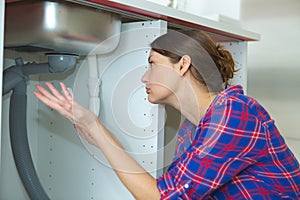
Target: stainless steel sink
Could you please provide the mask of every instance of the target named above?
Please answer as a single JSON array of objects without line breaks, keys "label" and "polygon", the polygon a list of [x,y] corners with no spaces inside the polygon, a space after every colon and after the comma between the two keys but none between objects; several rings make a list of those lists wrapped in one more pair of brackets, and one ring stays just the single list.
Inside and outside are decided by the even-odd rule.
[{"label": "stainless steel sink", "polygon": [[[99,44],[111,37],[115,35],[119,35],[121,28],[121,21],[119,16],[115,14],[81,5],[64,2],[41,1],[28,3],[23,3],[28,1],[24,1],[21,3],[12,3],[6,5],[5,22],[5,48],[12,48],[19,51],[55,51],[75,53],[82,55],[86,55]],[[118,44],[118,40],[109,40],[113,44],[105,46],[104,52],[111,51]]]}]

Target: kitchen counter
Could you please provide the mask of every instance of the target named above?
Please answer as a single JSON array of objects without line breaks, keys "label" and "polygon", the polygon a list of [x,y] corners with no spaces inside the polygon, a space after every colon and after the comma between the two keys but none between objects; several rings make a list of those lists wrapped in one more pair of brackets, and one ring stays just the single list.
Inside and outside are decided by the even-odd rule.
[{"label": "kitchen counter", "polygon": [[[246,30],[239,26],[238,23],[231,23],[227,20],[216,21],[176,9],[172,8],[148,1],[144,0],[75,0],[65,0],[70,2],[77,3],[96,8],[100,10],[105,10],[117,13],[122,15],[122,19],[124,22],[146,20],[158,20],[160,19],[168,22],[168,27],[175,29],[199,29],[208,32],[218,41],[256,41],[260,39],[260,35],[256,33]],[[5,3],[20,2],[25,0],[6,0]],[[222,20],[222,15],[218,17]]]},{"label": "kitchen counter", "polygon": [[220,22],[212,20],[179,10],[147,1],[141,0],[113,0],[109,1],[101,0],[68,0],[70,1],[88,5],[118,13],[122,14],[126,20],[127,16],[129,20],[156,20],[160,19],[168,22],[170,28],[174,28],[185,29],[189,28],[198,29],[211,33],[217,40],[222,41],[256,41],[260,39],[260,35],[256,33],[242,29],[237,23]]}]

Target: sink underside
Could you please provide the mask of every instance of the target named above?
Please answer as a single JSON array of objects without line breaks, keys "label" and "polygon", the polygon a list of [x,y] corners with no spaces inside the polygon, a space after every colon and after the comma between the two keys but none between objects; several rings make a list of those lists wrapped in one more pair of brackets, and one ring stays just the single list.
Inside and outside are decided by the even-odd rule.
[{"label": "sink underside", "polygon": [[[39,1],[35,2],[29,1],[32,3],[16,3],[6,4],[5,23],[5,47],[20,51],[55,51],[75,53],[81,55],[86,55],[97,46],[109,38],[119,35],[121,28],[121,21],[118,15],[105,11],[80,5],[65,2]],[[108,40],[114,43],[110,45],[106,44],[102,52],[108,52],[114,49],[114,48],[119,42],[115,40]]]}]

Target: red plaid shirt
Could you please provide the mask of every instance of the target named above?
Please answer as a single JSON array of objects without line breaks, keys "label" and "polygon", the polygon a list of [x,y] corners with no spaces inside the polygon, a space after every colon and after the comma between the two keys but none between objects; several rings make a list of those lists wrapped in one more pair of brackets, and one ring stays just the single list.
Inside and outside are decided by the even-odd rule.
[{"label": "red plaid shirt", "polygon": [[161,195],[161,199],[235,199],[268,199],[272,200],[277,199],[300,199],[300,169],[299,164],[275,126],[274,122],[262,106],[253,99],[244,95],[241,86],[232,86],[223,91],[215,98],[197,127],[186,120],[181,127],[178,134],[178,140],[176,154],[173,162],[166,173],[156,181]]}]

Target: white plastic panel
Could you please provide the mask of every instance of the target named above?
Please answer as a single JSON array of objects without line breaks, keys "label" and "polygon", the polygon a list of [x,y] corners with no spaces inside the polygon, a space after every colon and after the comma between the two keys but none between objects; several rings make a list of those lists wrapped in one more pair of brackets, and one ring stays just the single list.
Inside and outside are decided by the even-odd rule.
[{"label": "white plastic panel", "polygon": [[[81,144],[76,132],[69,121],[65,119],[56,112],[48,108],[40,102],[37,119],[35,120],[39,122],[38,149],[38,171],[40,175],[42,184],[51,199],[92,199],[95,197],[93,188],[100,186],[92,179],[90,174],[97,173],[97,162],[89,156]],[[52,76],[42,77],[42,80],[46,81],[50,81],[59,88],[58,82],[62,81],[69,86],[72,86],[75,74],[70,75],[68,76],[58,76],[54,77]],[[86,191],[82,192],[81,188]]]},{"label": "white plastic panel", "polygon": [[[163,163],[163,151],[157,151],[163,147],[163,136],[164,126],[158,122],[164,122],[163,108],[148,103],[144,87],[141,81],[141,76],[146,70],[149,51],[149,43],[166,30],[166,23],[158,21],[156,22],[140,22],[123,25],[120,44],[114,52],[102,56],[98,55],[98,63],[101,80],[100,97],[101,103],[99,116],[103,122],[115,135],[121,142],[127,151],[156,178],[162,171],[158,165]],[[115,173],[110,167],[100,150],[90,145],[84,140],[78,137],[71,123],[50,109],[39,103],[39,111],[38,115],[39,125],[38,150],[38,168],[44,187],[52,199],[79,199],[134,199],[119,180]],[[52,82],[58,86],[58,81],[63,81],[72,88],[75,99],[88,108],[89,101],[88,96],[88,63],[85,59],[75,73],[67,77],[58,76]],[[98,53],[96,48],[93,53]],[[44,77],[46,81],[50,77]]]},{"label": "white plastic panel", "polygon": [[[155,177],[163,172],[156,170],[162,168],[163,163],[162,159],[163,151],[157,152],[158,149],[162,150],[163,142],[164,111],[161,106],[151,105],[148,101],[144,86],[140,79],[147,68],[147,61],[150,49],[149,44],[154,39],[166,31],[166,24],[160,20],[156,22],[152,22],[130,23],[123,26],[121,40],[118,49],[112,53],[101,56],[98,56],[98,61],[99,71],[102,83],[100,89],[101,104],[100,109],[100,118],[112,132],[117,133],[117,137],[123,144],[128,152]],[[74,89],[74,94],[80,103],[87,106],[88,102],[84,97],[87,93],[86,86],[81,82],[89,76],[84,71],[90,62],[84,62],[76,78]],[[100,151],[87,143],[86,141],[82,140],[84,144],[91,153],[95,157],[107,166],[110,166]],[[97,49],[94,50],[93,54],[97,54]]]}]

